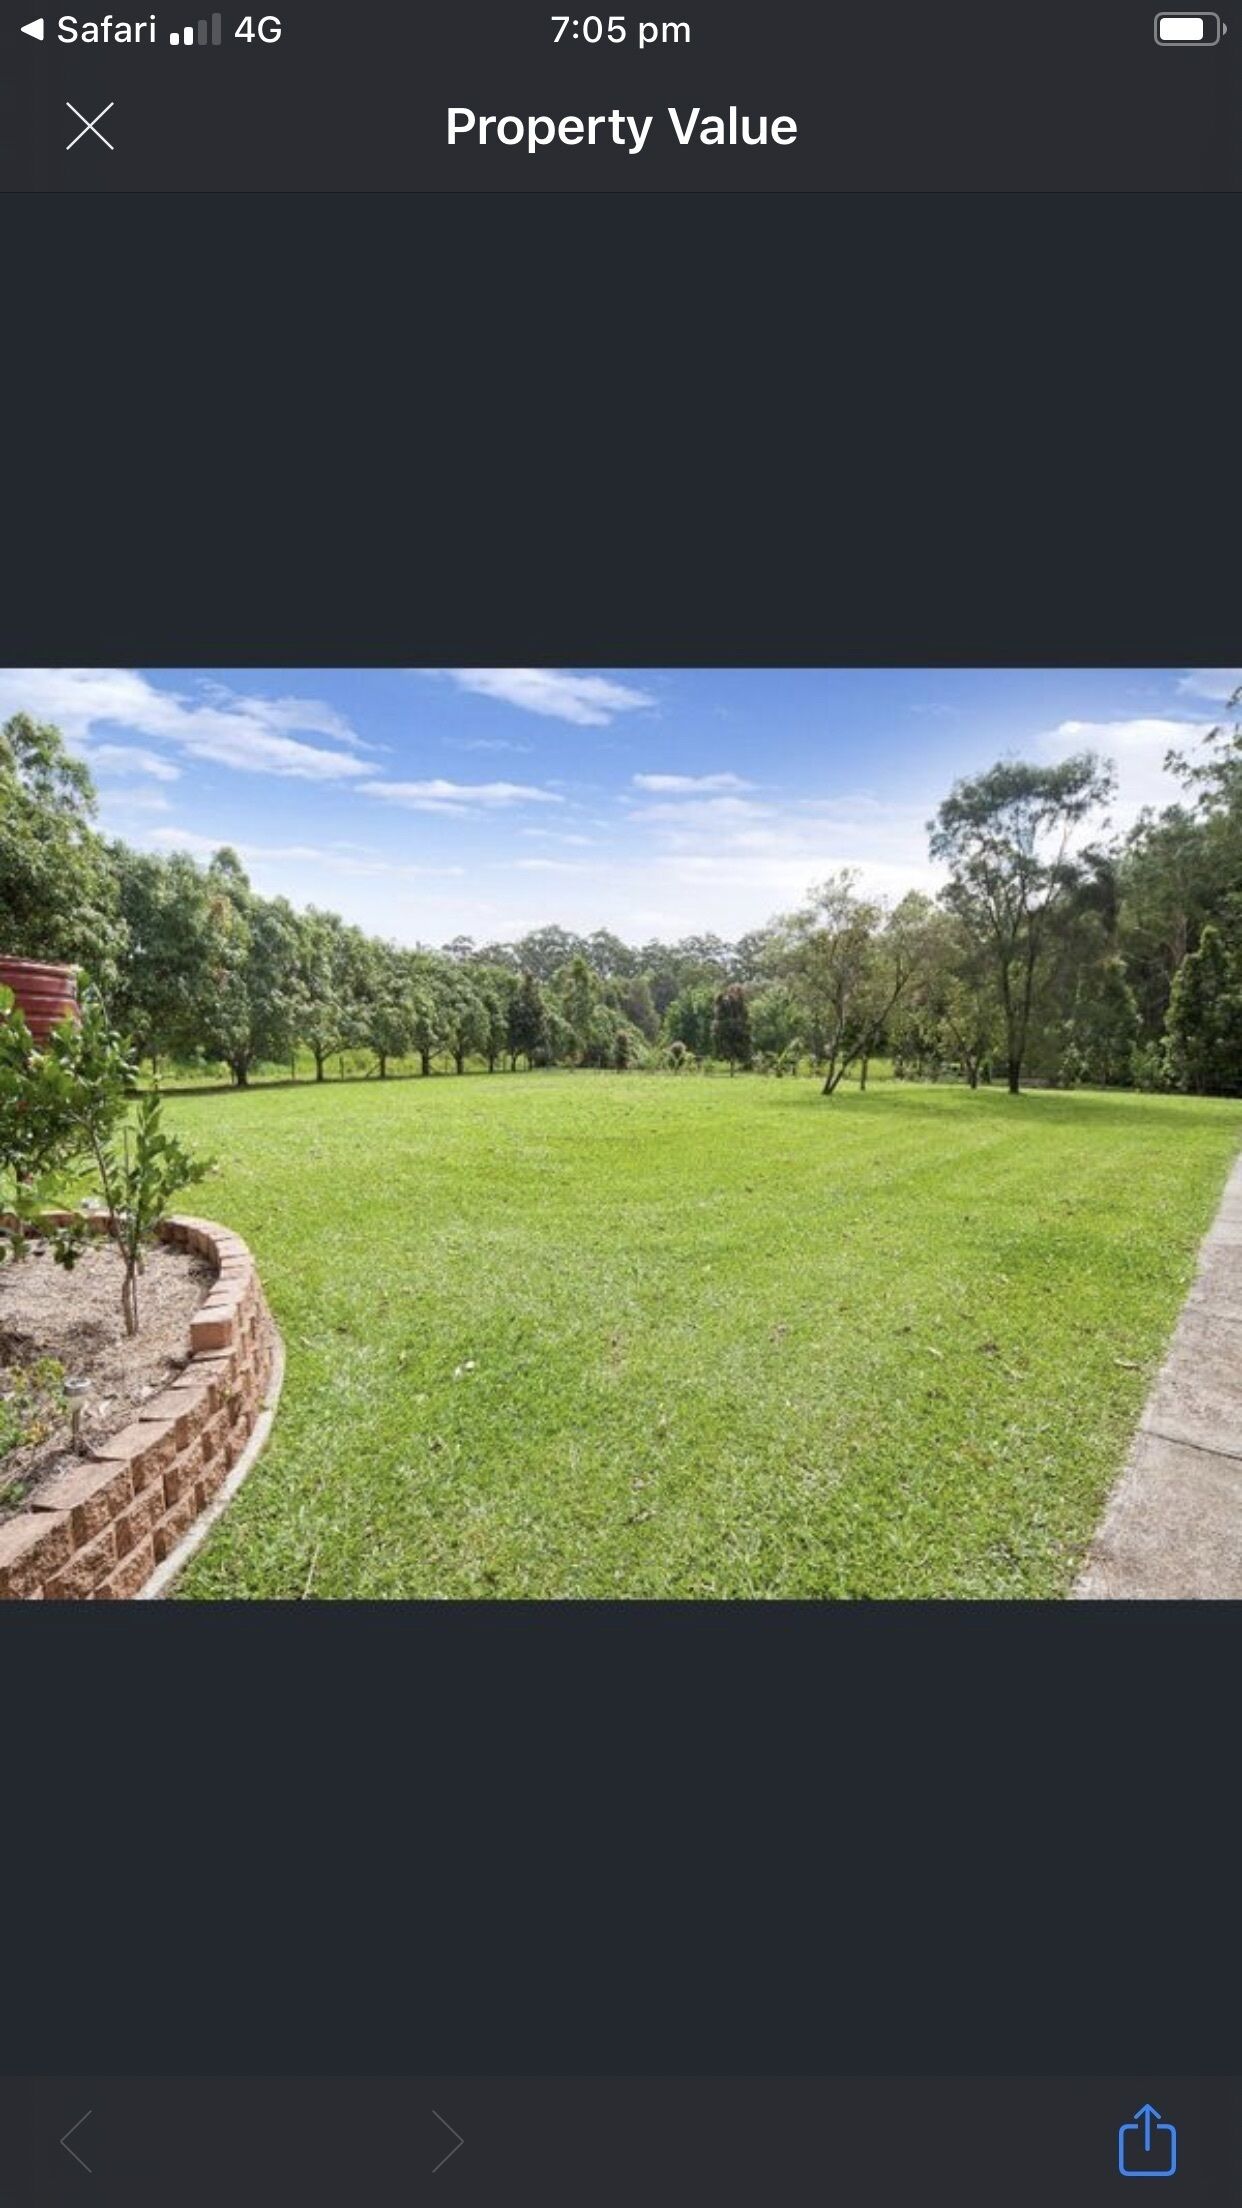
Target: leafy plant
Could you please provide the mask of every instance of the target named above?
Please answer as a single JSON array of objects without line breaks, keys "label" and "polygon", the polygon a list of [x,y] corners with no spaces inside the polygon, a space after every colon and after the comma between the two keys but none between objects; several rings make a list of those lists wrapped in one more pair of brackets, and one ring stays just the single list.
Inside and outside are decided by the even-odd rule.
[{"label": "leafy plant", "polygon": [[[5,1215],[5,1232],[0,1238],[0,1257],[24,1257],[30,1231],[44,1231],[42,1215],[66,1178],[82,1165],[86,1149],[68,1067],[79,1047],[79,1032],[71,1021],[62,1022],[45,1045],[37,1045],[11,991],[0,989],[0,1205]],[[58,1230],[58,1255],[71,1264],[78,1237],[69,1230]]]},{"label": "leafy plant", "polygon": [[[46,1356],[27,1367],[14,1367],[0,1378],[0,1462],[18,1448],[41,1445],[68,1414],[68,1402],[64,1388],[64,1369],[57,1360]],[[0,1506],[11,1493],[9,1489],[0,1490]]]},{"label": "leafy plant", "polygon": [[[155,1227],[176,1190],[202,1180],[211,1168],[162,1131],[162,1101],[157,1089],[140,1095],[136,1062],[129,1044],[110,1024],[97,994],[89,993],[78,1025],[68,1020],[55,1030],[45,1049],[36,1049],[24,1019],[12,1006],[0,1007],[0,1165],[12,1181],[14,1220],[8,1239],[14,1255],[24,1250],[27,1229],[39,1226],[49,1180],[90,1169],[106,1216],[107,1231],[123,1262],[122,1309],[127,1333],[138,1331],[138,1281]],[[85,1217],[47,1231],[58,1263],[74,1265],[90,1231]],[[132,1131],[127,1121],[136,1099],[136,1115]]]},{"label": "leafy plant", "polygon": [[162,1098],[154,1088],[140,1098],[133,1127],[122,1125],[117,1137],[96,1147],[96,1160],[102,1193],[109,1216],[108,1231],[123,1261],[122,1310],[127,1333],[134,1336],[139,1328],[138,1282],[143,1269],[144,1252],[153,1239],[155,1229],[177,1190],[200,1182],[212,1170],[211,1162],[194,1158],[175,1137],[164,1133],[162,1126]]}]

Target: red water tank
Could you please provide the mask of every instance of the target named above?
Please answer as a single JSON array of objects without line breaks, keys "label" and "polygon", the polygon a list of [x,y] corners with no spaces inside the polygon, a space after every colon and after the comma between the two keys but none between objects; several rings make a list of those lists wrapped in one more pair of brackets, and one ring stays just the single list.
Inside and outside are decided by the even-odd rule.
[{"label": "red water tank", "polygon": [[35,1040],[41,1042],[46,1040],[55,1026],[65,1019],[78,1017],[76,969],[70,966],[20,959],[0,958],[0,986],[11,990]]}]

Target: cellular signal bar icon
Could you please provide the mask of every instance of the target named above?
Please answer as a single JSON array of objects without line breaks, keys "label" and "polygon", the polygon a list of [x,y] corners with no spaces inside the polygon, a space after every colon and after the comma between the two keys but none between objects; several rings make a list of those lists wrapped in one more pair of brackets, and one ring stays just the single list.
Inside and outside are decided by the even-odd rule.
[{"label": "cellular signal bar icon", "polygon": [[[172,31],[169,35],[171,45],[206,46],[209,42],[207,19],[200,19],[197,25],[197,41],[194,25],[186,25],[182,31]],[[217,12],[210,18],[210,42],[214,47],[222,44],[222,16]]]}]

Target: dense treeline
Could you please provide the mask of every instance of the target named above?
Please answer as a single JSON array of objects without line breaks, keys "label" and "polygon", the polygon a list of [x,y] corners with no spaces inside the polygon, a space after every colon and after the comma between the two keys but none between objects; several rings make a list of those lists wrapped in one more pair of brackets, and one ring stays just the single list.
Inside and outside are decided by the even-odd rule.
[{"label": "dense treeline", "polygon": [[889,908],[864,896],[848,872],[824,882],[800,909],[728,943],[712,935],[632,946],[603,929],[585,938],[551,925],[508,945],[458,939],[436,951],[378,941],[332,913],[257,894],[234,851],[222,848],[205,868],[184,854],[151,855],[99,836],[90,775],[53,728],[17,715],[0,737],[0,954],[74,961],[88,969],[114,1017],[151,1061],[225,1067],[242,1087],[259,1065],[293,1065],[307,1053],[320,1080],[332,1059],[362,1050],[381,1079],[397,1064],[439,1067],[687,1067],[710,1061],[782,1074],[812,1064],[828,1094],[883,1053],[899,1076],[1170,1087],[1213,1093],[1242,1091],[1242,728],[1227,719],[1192,756],[1171,760],[1184,796],[1119,839],[1104,826],[1112,772],[1089,754],[1047,768],[1009,760],[954,787],[929,825],[931,851],[950,877],[938,901],[913,893]]}]

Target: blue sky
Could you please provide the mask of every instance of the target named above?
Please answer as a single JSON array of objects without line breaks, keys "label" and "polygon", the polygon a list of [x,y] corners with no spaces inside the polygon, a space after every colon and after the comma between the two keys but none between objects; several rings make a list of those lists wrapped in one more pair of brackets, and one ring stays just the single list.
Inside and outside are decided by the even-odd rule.
[{"label": "blue sky", "polygon": [[713,930],[730,937],[799,902],[809,886],[837,867],[853,865],[877,894],[937,885],[927,858],[925,823],[952,781],[1010,752],[1047,760],[1089,746],[1115,760],[1120,778],[1117,823],[1175,794],[1161,767],[1168,746],[1193,742],[1213,724],[1242,670],[743,670],[155,670],[0,670],[0,720],[19,709],[56,722],[96,776],[104,828],[144,848],[207,853],[231,842],[260,890],[328,907],[402,943],[509,938],[552,918],[582,930],[604,925],[631,939]]}]

